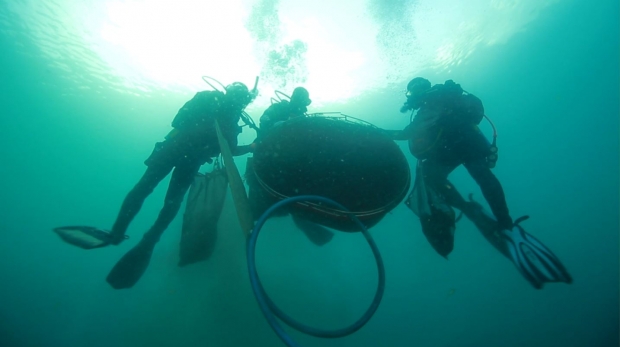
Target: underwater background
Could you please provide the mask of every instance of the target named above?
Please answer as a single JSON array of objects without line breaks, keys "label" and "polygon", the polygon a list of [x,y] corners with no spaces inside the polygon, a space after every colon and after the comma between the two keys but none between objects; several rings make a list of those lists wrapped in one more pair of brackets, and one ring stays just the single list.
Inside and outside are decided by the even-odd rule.
[{"label": "underwater background", "polygon": [[[181,268],[177,266],[182,210],[157,246],[149,268],[136,287],[116,292],[104,280],[110,269],[153,223],[162,204],[168,179],[159,184],[127,231],[131,238],[119,246],[87,251],[65,244],[50,230],[61,225],[91,225],[109,229],[124,197],[145,171],[144,160],[165,135],[176,112],[196,91],[209,88],[199,78],[207,74],[228,83],[238,79],[249,85],[260,72],[261,97],[246,110],[257,122],[275,88],[289,93],[295,85],[307,85],[314,102],[309,111],[340,111],[388,129],[403,129],[409,117],[398,112],[407,81],[420,74],[436,84],[451,78],[481,99],[498,130],[499,160],[494,172],[503,184],[512,216],[531,215],[524,227],[557,253],[575,280],[573,284],[549,284],[538,291],[520,276],[513,264],[494,250],[466,218],[457,223],[455,249],[447,260],[435,253],[425,239],[416,216],[401,203],[371,230],[385,261],[387,281],[384,299],[370,322],[355,334],[340,339],[319,339],[285,328],[302,346],[411,346],[456,347],[479,346],[619,346],[619,15],[619,1],[470,1],[466,7],[459,2],[383,1],[356,2],[374,26],[373,36],[340,41],[340,45],[374,42],[384,51],[385,69],[369,72],[352,56],[346,61],[335,53],[331,73],[312,64],[312,42],[297,52],[307,53],[307,65],[294,64],[300,56],[268,48],[281,38],[262,35],[276,19],[303,7],[296,1],[207,1],[237,18],[250,32],[248,41],[266,43],[261,49],[286,55],[283,65],[241,54],[226,56],[240,42],[225,38],[227,31],[203,33],[223,37],[208,53],[223,58],[211,64],[183,76],[193,83],[160,83],[128,77],[139,74],[124,65],[113,66],[105,51],[116,60],[140,61],[102,44],[86,45],[77,23],[93,23],[104,3],[110,11],[144,1],[36,1],[4,0],[0,3],[0,130],[0,347],[44,346],[284,346],[263,318],[250,288],[246,265],[245,242],[229,195],[220,221],[217,245],[211,259]],[[370,304],[378,283],[373,256],[360,233],[338,233],[329,245],[319,248],[308,242],[287,217],[270,220],[261,233],[257,254],[259,273],[269,294],[285,312],[307,324],[333,329],[354,323]],[[342,2],[327,12],[320,1],[302,5],[312,14],[312,30],[327,30],[335,40],[356,27],[340,25],[337,19],[359,20]],[[440,38],[469,30],[462,16],[493,24],[462,40],[460,54],[444,55],[450,45],[435,47],[424,35]],[[482,199],[480,191],[462,167],[450,176],[461,192]],[[255,132],[245,127],[239,143],[250,144]],[[245,172],[246,157],[235,157],[240,172]],[[399,143],[414,169],[415,161],[403,143]],[[525,17],[503,37],[500,30]],[[153,41],[170,42],[162,29]],[[343,67],[352,64],[348,77],[337,76]],[[219,17],[214,9],[204,20]],[[484,133],[491,134],[489,124],[483,124]],[[184,15],[170,12],[175,21]],[[360,22],[359,32],[370,30]],[[193,51],[176,53],[190,57]]]}]

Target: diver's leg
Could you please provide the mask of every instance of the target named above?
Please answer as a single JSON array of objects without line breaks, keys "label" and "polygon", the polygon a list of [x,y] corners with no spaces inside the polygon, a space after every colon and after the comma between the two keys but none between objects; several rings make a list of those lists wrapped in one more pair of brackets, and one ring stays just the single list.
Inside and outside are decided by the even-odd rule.
[{"label": "diver's leg", "polygon": [[454,163],[441,163],[435,160],[425,160],[422,166],[422,170],[425,183],[433,188],[437,193],[441,195],[447,204],[462,211],[468,207],[469,205],[456,188],[446,177],[459,165]]},{"label": "diver's leg", "polygon": [[485,159],[482,158],[477,160],[466,162],[464,165],[472,177],[480,187],[483,195],[488,203],[493,213],[497,219],[499,227],[503,229],[512,229],[513,223],[512,219],[509,214],[504,192],[500,182],[488,166]]},{"label": "diver's leg", "polygon": [[112,228],[111,235],[112,243],[117,244],[121,242],[130,223],[137,214],[141,208],[145,199],[151,194],[156,186],[169,174],[173,167],[172,163],[159,162],[155,162],[150,164],[140,180],[128,194],[124,200],[116,220]]},{"label": "diver's leg", "polygon": [[463,212],[467,212],[467,209],[471,207],[469,203],[463,197],[453,184],[448,180],[446,179],[445,183],[442,188],[441,193],[444,197],[445,201],[451,206],[458,209]]},{"label": "diver's leg", "polygon": [[154,224],[144,236],[144,240],[150,243],[156,243],[170,223],[174,220],[179,210],[185,195],[192,183],[201,165],[200,163],[188,163],[176,167],[173,172],[162,209],[159,214],[157,219]]},{"label": "diver's leg", "polygon": [[185,164],[176,166],[172,174],[164,205],[154,225],[135,246],[124,255],[111,270],[106,279],[111,286],[116,289],[130,288],[137,283],[148,267],[154,248],[161,235],[178,211],[185,193],[191,184],[200,165],[189,165]]}]

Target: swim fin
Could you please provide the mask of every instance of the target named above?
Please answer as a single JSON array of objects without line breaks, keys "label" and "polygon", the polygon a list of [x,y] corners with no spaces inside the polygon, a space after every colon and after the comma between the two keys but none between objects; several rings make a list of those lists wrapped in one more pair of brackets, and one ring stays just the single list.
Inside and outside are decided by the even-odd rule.
[{"label": "swim fin", "polygon": [[125,254],[116,264],[107,276],[106,281],[115,289],[126,289],[134,286],[145,272],[149,264],[156,242],[151,241],[143,238],[140,242]]},{"label": "swim fin", "polygon": [[554,253],[537,239],[522,228],[520,223],[529,218],[528,216],[518,218],[515,222],[512,230],[500,230],[497,221],[486,212],[481,205],[474,201],[470,195],[470,208],[464,211],[465,215],[472,221],[491,244],[514,263],[520,273],[527,280],[537,289],[541,289],[545,283],[558,282],[572,283],[572,278],[565,267]]},{"label": "swim fin", "polygon": [[314,223],[295,215],[296,214],[291,214],[292,217],[295,224],[306,236],[311,242],[318,246],[322,246],[330,242],[334,235],[334,233],[321,225]]},{"label": "swim fin", "polygon": [[554,282],[559,282],[572,283],[573,279],[559,259],[554,253],[537,239],[522,228],[519,223],[529,218],[529,216],[524,216],[517,219],[514,224],[513,230],[502,230],[502,234],[506,241],[510,256],[513,262],[517,267],[520,273],[537,289],[541,289],[545,283]]},{"label": "swim fin", "polygon": [[[111,242],[110,232],[108,231],[89,226],[65,226],[52,229],[62,240],[68,243],[84,249],[90,249],[104,247],[110,244]],[[128,235],[123,237],[127,239]]]}]

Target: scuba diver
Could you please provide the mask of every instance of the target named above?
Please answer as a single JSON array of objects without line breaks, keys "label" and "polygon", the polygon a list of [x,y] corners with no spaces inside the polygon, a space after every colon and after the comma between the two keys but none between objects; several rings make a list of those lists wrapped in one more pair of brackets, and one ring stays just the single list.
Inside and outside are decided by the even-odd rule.
[{"label": "scuba diver", "polygon": [[[491,144],[477,126],[485,117],[483,104],[479,98],[463,90],[460,85],[451,80],[432,86],[426,78],[417,77],[408,82],[405,102],[400,109],[401,113],[411,112],[411,123],[402,131],[385,131],[395,140],[408,140],[410,152],[418,159],[415,185],[406,202],[407,206],[419,216],[423,232],[431,245],[439,254],[446,258],[453,249],[456,219],[453,208],[458,209],[470,219],[493,245],[515,263],[521,273],[537,288],[542,288],[542,283],[559,281],[571,283],[572,279],[560,261],[542,244],[523,230],[519,223],[528,217],[521,217],[515,223],[510,215],[502,186],[491,170],[496,164],[497,159],[496,132]],[[470,198],[467,202],[448,179],[448,175],[462,164],[478,185],[495,218],[484,212],[482,206]]]},{"label": "scuba diver", "polygon": [[[259,121],[259,135],[252,145],[254,147],[276,127],[284,122],[301,117],[305,117],[312,100],[310,99],[308,90],[303,87],[296,87],[290,97],[282,92],[276,91],[278,100],[272,98],[272,103],[263,113]],[[318,246],[322,246],[330,242],[334,235],[329,229],[300,217],[294,214],[290,214],[294,223],[306,236],[312,243]],[[256,186],[256,180],[253,174],[246,175],[250,184]],[[250,195],[253,197],[255,189],[250,188]],[[282,210],[281,214],[288,214]],[[253,166],[248,164],[248,168]],[[281,95],[286,98],[280,98]]]},{"label": "scuba diver", "polygon": [[110,232],[92,227],[61,227],[54,230],[63,240],[83,248],[93,248],[119,244],[126,238],[125,233],[130,223],[138,213],[144,201],[161,181],[172,172],[171,178],[162,208],[154,224],[144,235],[140,242],[124,255],[111,271],[106,280],[116,289],[132,287],[139,279],[147,268],[154,247],[167,227],[177,215],[185,195],[192,183],[201,166],[220,154],[220,147],[216,130],[216,119],[223,136],[233,150],[233,155],[243,155],[252,151],[251,145],[237,146],[237,138],[242,129],[238,124],[244,110],[254,99],[257,94],[256,85],[251,92],[244,83],[235,82],[225,87],[224,93],[218,90],[199,92],[180,109],[172,122],[173,129],[162,142],[157,142],[151,155],[144,161],[147,168],[143,176],[125,198]]},{"label": "scuba diver", "polygon": [[[498,226],[503,229],[512,229],[513,221],[509,213],[503,189],[499,181],[491,171],[497,159],[497,155],[478,127],[484,116],[484,110],[481,100],[474,95],[464,92],[462,88],[451,80],[446,81],[443,85],[439,84],[432,87],[429,81],[418,76],[407,85],[407,100],[401,108],[402,113],[414,110],[418,111],[411,123],[395,137],[399,140],[409,140],[409,150],[415,157],[423,162],[422,172],[426,184],[445,197],[447,203],[463,211],[467,210],[470,206],[447,179],[448,175],[460,165],[464,166],[480,188],[498,222]],[[452,249],[445,248],[437,251],[445,257]]]},{"label": "scuba diver", "polygon": [[261,133],[264,134],[279,122],[303,116],[307,113],[307,106],[311,105],[311,100],[309,97],[309,93],[304,87],[296,87],[294,90],[289,100],[281,100],[270,105],[264,112],[259,121]]}]

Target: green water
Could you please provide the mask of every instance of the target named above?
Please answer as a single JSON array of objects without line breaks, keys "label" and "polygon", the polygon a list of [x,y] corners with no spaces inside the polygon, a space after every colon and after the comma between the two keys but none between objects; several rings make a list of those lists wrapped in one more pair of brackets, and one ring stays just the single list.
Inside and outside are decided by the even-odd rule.
[{"label": "green water", "polygon": [[[525,227],[557,253],[574,277],[573,285],[553,284],[535,291],[517,272],[513,265],[489,246],[469,221],[458,222],[455,249],[448,262],[434,252],[423,236],[416,217],[401,203],[372,231],[385,259],[388,283],[382,304],[370,323],[354,335],[342,339],[322,340],[291,332],[303,346],[431,346],[435,347],[498,346],[618,346],[619,240],[619,3],[607,0],[589,4],[582,1],[563,1],[542,11],[539,17],[507,42],[477,50],[466,62],[447,71],[428,70],[424,75],[435,84],[451,78],[481,98],[499,131],[500,158],[495,173],[503,184],[512,216],[531,215]],[[132,290],[113,291],[104,280],[111,267],[153,223],[164,198],[167,179],[156,189],[128,230],[131,239],[118,247],[86,251],[63,244],[50,229],[60,225],[79,224],[110,227],[124,197],[144,171],[143,161],[168,131],[173,115],[194,92],[159,92],[147,96],[120,92],[119,87],[88,76],[88,71],[78,80],[49,65],[49,59],[13,16],[1,21],[0,54],[2,77],[0,84],[0,193],[0,346],[115,346],[277,346],[282,345],[263,318],[250,289],[245,266],[244,241],[229,196],[219,225],[220,234],[214,255],[208,262],[177,268],[181,217],[173,222],[158,245],[147,273]],[[276,219],[266,226],[259,243],[258,265],[267,290],[286,311],[306,323],[331,329],[352,323],[369,305],[377,281],[371,252],[360,235],[338,234],[330,245],[318,250],[296,232],[290,219]],[[398,113],[403,97],[398,92],[412,76],[401,76],[404,85],[363,95],[353,100],[322,106],[322,110],[340,110],[387,128],[403,128],[408,118]],[[482,195],[461,167],[450,177],[461,192]],[[245,129],[239,143],[251,143],[254,133]],[[249,110],[256,121],[263,111],[257,107]],[[238,167],[244,172],[245,156],[236,158]],[[6,15],[11,2],[7,0],[0,8]]]}]

